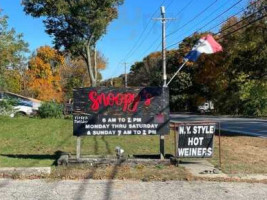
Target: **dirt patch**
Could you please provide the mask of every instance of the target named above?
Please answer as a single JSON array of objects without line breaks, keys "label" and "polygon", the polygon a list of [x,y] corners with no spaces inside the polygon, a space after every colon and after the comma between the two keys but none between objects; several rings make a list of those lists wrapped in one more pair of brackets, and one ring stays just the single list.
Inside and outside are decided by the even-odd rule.
[{"label": "dirt patch", "polygon": [[63,167],[58,167],[54,169],[51,175],[51,178],[70,179],[117,179],[121,180],[128,179],[134,180],[153,181],[179,180],[191,180],[192,176],[184,168],[171,165],[167,166],[163,165],[147,166],[139,164],[134,167],[130,166],[126,164],[119,165],[102,166],[94,167],[86,165],[76,166]]}]

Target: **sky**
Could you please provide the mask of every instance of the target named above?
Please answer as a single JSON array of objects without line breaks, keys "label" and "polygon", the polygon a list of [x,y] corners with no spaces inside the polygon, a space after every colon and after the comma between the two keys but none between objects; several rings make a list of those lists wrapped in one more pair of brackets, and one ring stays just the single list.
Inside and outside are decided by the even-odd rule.
[{"label": "sky", "polygon": [[[112,77],[116,77],[124,73],[124,62],[127,62],[127,72],[129,72],[131,65],[141,60],[152,52],[161,50],[161,36],[162,30],[160,21],[153,18],[160,18],[160,6],[165,6],[166,13],[166,17],[171,19],[167,21],[166,28],[166,45],[167,49],[172,49],[178,47],[177,43],[186,37],[197,31],[209,31],[217,32],[220,26],[216,26],[226,19],[230,16],[234,15],[247,6],[249,0],[125,0],[124,4],[119,7],[119,14],[117,19],[113,20],[107,28],[107,32],[97,43],[97,48],[104,56],[107,60],[107,68],[101,72],[104,80]],[[21,4],[21,0],[0,0],[0,7],[3,11],[2,14],[9,16],[9,28],[14,28],[17,33],[22,33],[25,41],[29,43],[29,48],[31,52],[35,51],[38,47],[46,45],[53,46],[53,38],[46,34],[42,19],[38,18],[34,18],[24,13],[23,8]]]}]

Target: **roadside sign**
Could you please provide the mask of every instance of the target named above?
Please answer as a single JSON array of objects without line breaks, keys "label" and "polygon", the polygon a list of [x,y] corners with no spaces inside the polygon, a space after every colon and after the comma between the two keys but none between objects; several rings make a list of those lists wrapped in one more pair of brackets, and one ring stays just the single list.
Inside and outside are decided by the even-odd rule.
[{"label": "roadside sign", "polygon": [[215,123],[205,122],[197,123],[191,122],[187,122],[189,123],[180,123],[176,129],[177,133],[177,139],[176,144],[178,145],[176,148],[176,156],[179,157],[202,158],[212,157],[213,153],[213,139],[215,131],[216,125]]},{"label": "roadside sign", "polygon": [[76,136],[91,136],[104,135],[108,136],[121,135],[156,135],[160,134],[163,135],[169,133],[169,93],[167,88],[155,87],[129,88],[114,88],[98,87],[92,88],[80,88],[74,90],[73,121],[73,134]]}]

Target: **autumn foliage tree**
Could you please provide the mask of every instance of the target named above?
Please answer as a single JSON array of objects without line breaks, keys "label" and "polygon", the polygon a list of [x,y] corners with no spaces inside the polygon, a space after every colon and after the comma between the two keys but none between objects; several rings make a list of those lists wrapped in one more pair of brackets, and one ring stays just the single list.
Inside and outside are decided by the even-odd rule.
[{"label": "autumn foliage tree", "polygon": [[54,43],[56,49],[64,48],[65,51],[72,54],[72,55],[82,59],[87,67],[88,73],[90,77],[90,82],[92,86],[96,86],[98,78],[97,66],[96,59],[91,60],[93,56],[95,58],[97,52],[96,47],[96,42],[106,33],[107,27],[113,19],[117,18],[118,14],[118,6],[122,4],[124,0],[83,0],[79,1],[75,0],[59,0],[55,1],[47,0],[23,0],[22,3],[24,6],[24,11],[34,17],[44,17],[44,21],[46,32],[54,38]]},{"label": "autumn foliage tree", "polygon": [[64,63],[64,57],[58,53],[58,51],[48,46],[43,46],[38,49],[36,54],[30,59],[29,64],[29,68],[26,72],[28,77],[27,85],[28,89],[35,98],[46,101],[52,101],[61,102],[63,98],[63,94],[62,90],[60,74],[60,68]]},{"label": "autumn foliage tree", "polygon": [[[77,58],[75,59],[70,56],[66,55],[65,58],[65,64],[62,66],[60,68],[61,83],[63,88],[64,96],[64,100],[67,101],[72,98],[73,98],[73,89],[76,88],[83,87],[87,87],[91,86],[90,76],[88,74],[87,67],[83,60],[81,58]],[[96,64],[98,75],[97,74],[98,80],[99,83],[102,78],[100,71],[105,69],[106,67],[106,60],[104,56],[101,53],[97,52],[96,57],[97,64]]]}]

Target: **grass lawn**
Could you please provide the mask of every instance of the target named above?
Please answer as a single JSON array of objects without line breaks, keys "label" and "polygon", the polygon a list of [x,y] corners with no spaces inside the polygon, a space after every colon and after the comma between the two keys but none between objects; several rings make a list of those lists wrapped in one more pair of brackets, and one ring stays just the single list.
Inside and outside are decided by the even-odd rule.
[{"label": "grass lawn", "polygon": [[[76,137],[72,136],[72,120],[58,119],[46,119],[24,118],[16,118],[0,117],[0,167],[13,166],[15,167],[20,166],[30,167],[28,166],[48,166],[52,165],[55,159],[55,152],[60,151],[69,152],[75,155],[76,147]],[[82,154],[104,155],[109,154],[115,154],[115,147],[120,146],[124,149],[126,154],[157,154],[159,151],[159,136],[119,136],[121,137],[113,136],[96,136],[91,137],[82,137]],[[173,136],[166,136],[166,153],[173,153],[174,149]]]},{"label": "grass lawn", "polygon": [[[267,174],[267,139],[265,138],[252,137],[240,136],[221,136],[222,156],[222,169],[225,173],[230,174]],[[218,165],[218,136],[215,139],[215,153],[213,158],[211,161],[214,165]]]},{"label": "grass lawn", "polygon": [[[76,143],[76,139],[72,134],[72,120],[58,119],[15,118],[4,117],[0,117],[0,167],[22,167],[45,166],[51,166],[55,160],[55,152],[60,151],[70,152],[75,155]],[[250,137],[237,136],[233,137],[227,136],[222,136],[222,168],[224,172],[232,174],[235,173],[267,173],[267,139]],[[82,154],[94,154],[98,155],[109,154],[115,154],[114,150],[116,146],[120,146],[124,149],[126,154],[157,154],[159,151],[159,137],[157,136],[105,136],[99,136],[95,137],[84,137],[82,140]],[[174,154],[174,138],[173,133],[166,137],[165,146],[165,153],[170,154]],[[218,136],[215,139],[215,150],[214,157],[208,160],[218,166]],[[173,170],[171,167],[165,170]]]}]

